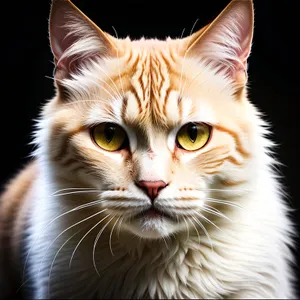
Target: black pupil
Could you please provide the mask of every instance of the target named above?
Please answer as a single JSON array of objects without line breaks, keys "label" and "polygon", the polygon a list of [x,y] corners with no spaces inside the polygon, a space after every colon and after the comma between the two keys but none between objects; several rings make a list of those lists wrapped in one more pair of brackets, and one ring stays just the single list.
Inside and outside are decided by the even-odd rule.
[{"label": "black pupil", "polygon": [[110,143],[112,140],[115,134],[116,127],[110,124],[106,124],[104,131],[107,143]]},{"label": "black pupil", "polygon": [[188,134],[192,143],[194,143],[196,141],[198,132],[197,126],[193,124],[193,125],[188,126],[187,129]]}]

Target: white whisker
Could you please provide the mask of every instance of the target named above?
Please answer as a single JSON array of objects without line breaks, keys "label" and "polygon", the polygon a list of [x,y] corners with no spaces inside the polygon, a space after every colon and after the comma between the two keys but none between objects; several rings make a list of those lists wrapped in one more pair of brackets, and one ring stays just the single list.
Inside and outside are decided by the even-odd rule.
[{"label": "white whisker", "polygon": [[[96,246],[103,232],[110,222],[112,219],[113,221],[114,215],[105,225],[99,232],[96,237],[94,241],[93,250],[93,255],[92,253],[93,259],[93,263],[95,270],[98,275],[99,277],[100,275],[96,265],[95,258],[95,252]],[[111,216],[110,214],[106,217],[110,217]]]},{"label": "white whisker", "polygon": [[251,189],[215,189],[207,188],[209,189],[204,189],[201,191],[212,192],[210,191],[225,192],[250,192],[253,190]]},{"label": "white whisker", "polygon": [[[169,250],[169,248],[166,238],[162,236],[162,238],[165,244],[167,249]],[[167,238],[168,238],[168,237],[167,236]]]},{"label": "white whisker", "polygon": [[[187,46],[185,50],[185,54],[184,55],[181,69],[180,78],[180,85],[179,89],[181,95],[182,94],[184,90],[184,86],[182,89],[182,82],[183,68],[186,57],[189,47],[190,42],[192,35],[192,33],[198,21],[198,19],[196,19],[196,21],[194,23],[190,32],[189,41],[187,44]],[[185,82],[184,85],[185,87]]]},{"label": "white whisker", "polygon": [[223,218],[228,220],[232,222],[232,220],[218,210],[208,205],[204,205],[201,209],[202,210],[209,213],[219,217],[223,217]]},{"label": "white whisker", "polygon": [[[117,52],[118,64],[118,74],[121,85],[123,96],[123,97],[125,96],[125,92],[124,91],[122,79],[120,73],[120,69],[119,54],[119,48],[117,48]],[[118,35],[116,30],[114,26],[112,26],[113,29],[115,33],[117,38],[118,38]]]},{"label": "white whisker", "polygon": [[51,275],[54,264],[55,261],[57,256],[65,245],[70,241],[68,240],[70,240],[81,231],[82,231],[83,228],[82,228],[76,232],[64,242],[60,248],[59,248],[54,257],[51,264],[49,273],[48,278],[48,296],[50,299],[50,289]]},{"label": "white whisker", "polygon": [[93,190],[96,188],[85,188],[87,187],[77,188],[74,187],[70,188],[66,188],[55,191],[52,195],[56,195],[54,194],[58,193],[65,191],[78,190]]},{"label": "white whisker", "polygon": [[[110,91],[98,82],[94,80],[90,80],[96,85],[100,86],[112,99],[115,99],[117,94],[116,93],[105,81],[101,80],[102,81],[108,85],[116,95],[111,94]],[[49,76],[45,76],[46,78],[58,81],[62,83],[62,84],[66,84],[66,83],[64,80],[60,80],[60,79]]]},{"label": "white whisker", "polygon": [[112,244],[111,239],[112,241],[112,235],[115,227],[119,220],[121,216],[119,216],[113,226],[111,230],[111,232],[109,238],[109,245],[112,256],[114,256],[114,254],[112,250]]},{"label": "white whisker", "polygon": [[79,103],[79,104],[82,103],[88,103],[92,102],[95,103],[99,103],[99,101],[107,101],[107,99],[102,97],[97,97],[97,99],[85,99],[75,100],[71,102],[65,103],[64,102],[64,106],[66,106],[75,105]]},{"label": "white whisker", "polygon": [[75,191],[63,193],[61,193],[53,195],[54,197],[65,196],[75,194],[90,193],[101,193],[101,191],[97,190],[84,190],[80,191]]},{"label": "white whisker", "polygon": [[[110,88],[113,93],[114,93],[115,97],[112,98],[122,98],[118,91],[112,88],[106,81],[102,79],[97,79],[104,83]],[[102,71],[98,65],[98,67],[103,73],[103,69]],[[102,87],[101,84],[100,86]]]},{"label": "white whisker", "polygon": [[204,216],[204,215],[199,212],[195,210],[193,210],[198,216],[202,218],[208,223],[212,225],[218,229],[218,230],[222,231],[216,224],[209,219]]},{"label": "white whisker", "polygon": [[189,227],[185,217],[183,215],[183,219],[185,223],[188,235],[187,233],[186,243],[189,239],[190,235],[189,231]]},{"label": "white whisker", "polygon": [[185,31],[185,28],[183,28],[180,38],[181,39],[182,39]]},{"label": "white whisker", "polygon": [[24,265],[22,278],[24,279],[26,267],[29,257],[30,254],[32,250],[36,245],[36,244],[42,235],[43,234],[44,234],[46,228],[48,228],[53,222],[62,217],[72,212],[80,210],[100,203],[105,202],[105,200],[97,200],[95,201],[89,202],[89,203],[78,206],[72,209],[57,216],[44,226],[44,227],[41,231],[41,233],[37,236],[36,240],[32,246],[30,248],[26,256],[25,262]]},{"label": "white whisker", "polygon": [[51,243],[47,248],[44,254],[40,263],[40,265],[38,270],[38,274],[40,273],[41,267],[43,263],[45,257],[48,252],[48,251],[55,241],[64,233],[74,227],[100,214],[107,210],[108,209],[104,209],[78,222],[70,226],[61,232]]},{"label": "white whisker", "polygon": [[98,222],[90,229],[88,231],[80,240],[78,244],[76,246],[71,256],[69,264],[69,269],[71,266],[72,260],[74,256],[76,251],[81,243],[88,234],[102,222],[111,215],[107,215]]},{"label": "white whisker", "polygon": [[190,220],[192,225],[194,228],[198,237],[199,247],[201,244],[201,242],[200,235],[197,228],[194,223],[193,220]]},{"label": "white whisker", "polygon": [[107,77],[112,83],[113,84],[115,88],[115,93],[116,91],[118,95],[121,99],[122,97],[122,96],[119,91],[118,88],[115,83],[109,75],[99,66],[98,67]]},{"label": "white whisker", "polygon": [[196,218],[195,217],[191,215],[191,216],[194,220],[201,228],[205,234],[209,241],[211,248],[212,252],[214,252],[214,249],[212,241],[209,234],[208,233],[205,227],[201,222],[201,221]]},{"label": "white whisker", "polygon": [[121,227],[121,223],[123,222],[124,218],[125,217],[122,217],[118,225],[117,232],[117,236],[119,240],[120,231]]},{"label": "white whisker", "polygon": [[209,197],[204,200],[207,202],[211,202],[213,203],[222,204],[242,209],[244,208],[240,205],[230,201],[217,199],[215,198],[211,198]]}]

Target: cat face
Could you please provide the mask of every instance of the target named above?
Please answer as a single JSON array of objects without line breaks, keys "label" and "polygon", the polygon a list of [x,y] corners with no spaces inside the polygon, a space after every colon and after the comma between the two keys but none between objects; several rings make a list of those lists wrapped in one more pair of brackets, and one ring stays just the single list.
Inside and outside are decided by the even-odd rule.
[{"label": "cat face", "polygon": [[99,205],[118,220],[122,220],[123,228],[143,238],[157,238],[166,237],[180,231],[188,231],[198,227],[203,229],[202,222],[211,223],[216,217],[221,219],[222,213],[216,208],[213,196],[217,186],[224,188],[245,184],[249,178],[246,169],[249,165],[253,146],[251,141],[254,110],[246,98],[245,86],[246,82],[245,68],[251,45],[253,21],[251,1],[233,1],[212,24],[186,38],[178,39],[132,41],[128,39],[116,39],[101,31],[69,1],[54,1],[50,21],[51,44],[57,67],[55,76],[59,94],[46,107],[44,115],[51,129],[46,143],[48,156],[59,174],[72,182],[101,190],[99,196],[102,201]]}]

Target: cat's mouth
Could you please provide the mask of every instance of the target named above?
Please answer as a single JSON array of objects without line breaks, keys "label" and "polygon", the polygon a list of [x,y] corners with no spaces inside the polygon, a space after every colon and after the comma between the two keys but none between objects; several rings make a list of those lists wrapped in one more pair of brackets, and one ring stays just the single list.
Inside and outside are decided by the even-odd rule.
[{"label": "cat's mouth", "polygon": [[134,219],[137,219],[145,217],[147,218],[156,219],[154,218],[160,219],[165,218],[169,219],[173,221],[175,221],[174,217],[154,207],[152,207],[150,208],[145,210],[141,212],[134,216]]}]

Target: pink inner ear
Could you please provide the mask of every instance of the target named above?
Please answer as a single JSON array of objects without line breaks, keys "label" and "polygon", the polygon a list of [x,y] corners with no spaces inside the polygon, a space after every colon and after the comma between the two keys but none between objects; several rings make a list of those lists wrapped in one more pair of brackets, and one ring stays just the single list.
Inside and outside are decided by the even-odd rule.
[{"label": "pink inner ear", "polygon": [[250,54],[252,44],[253,32],[253,20],[249,20],[245,22],[244,22],[240,36],[240,47],[241,47],[238,55],[241,62],[245,65],[246,65],[246,61]]},{"label": "pink inner ear", "polygon": [[[50,18],[50,36],[51,46],[54,56],[57,70],[64,70],[61,75],[67,76],[71,73],[76,73],[86,60],[98,55],[102,46],[100,38],[97,34],[94,25],[72,4],[68,1],[53,1],[53,5]],[[80,41],[83,47],[78,47],[74,52],[74,47]],[[85,39],[85,42],[81,42]],[[70,48],[72,51],[69,52]]]},{"label": "pink inner ear", "polygon": [[72,39],[71,36],[67,36],[70,30],[67,30],[66,24],[71,20],[66,16],[70,16],[70,12],[72,12],[72,8],[69,3],[65,3],[65,1],[53,1],[53,6],[51,11],[49,28],[50,30],[50,39],[52,50],[56,60],[59,61],[62,55],[65,51],[68,48],[75,42],[75,38]]},{"label": "pink inner ear", "polygon": [[250,0],[244,0],[242,1],[232,1],[228,6],[216,19],[191,47],[191,51],[194,57],[197,56],[217,71],[229,76],[234,80],[238,77],[241,78],[240,74],[245,74],[247,59],[250,53],[251,47],[253,28],[253,8]]},{"label": "pink inner ear", "polygon": [[54,22],[57,20],[52,20],[52,23],[50,24],[51,36],[51,42],[52,50],[54,54],[56,59],[59,60],[65,51],[76,42],[76,37],[71,35],[68,35],[68,31],[65,27],[65,23],[61,22]]},{"label": "pink inner ear", "polygon": [[[67,17],[70,12],[63,8],[61,8],[54,13],[51,18],[50,25],[50,31],[51,45],[55,60],[58,69],[68,70],[69,73],[74,72],[80,63],[81,62],[76,62],[76,57],[66,57],[61,59],[63,55],[71,46],[75,44],[79,37],[73,34],[70,34],[70,29],[65,25],[69,23],[71,19]],[[80,25],[80,20],[78,22]]]}]

